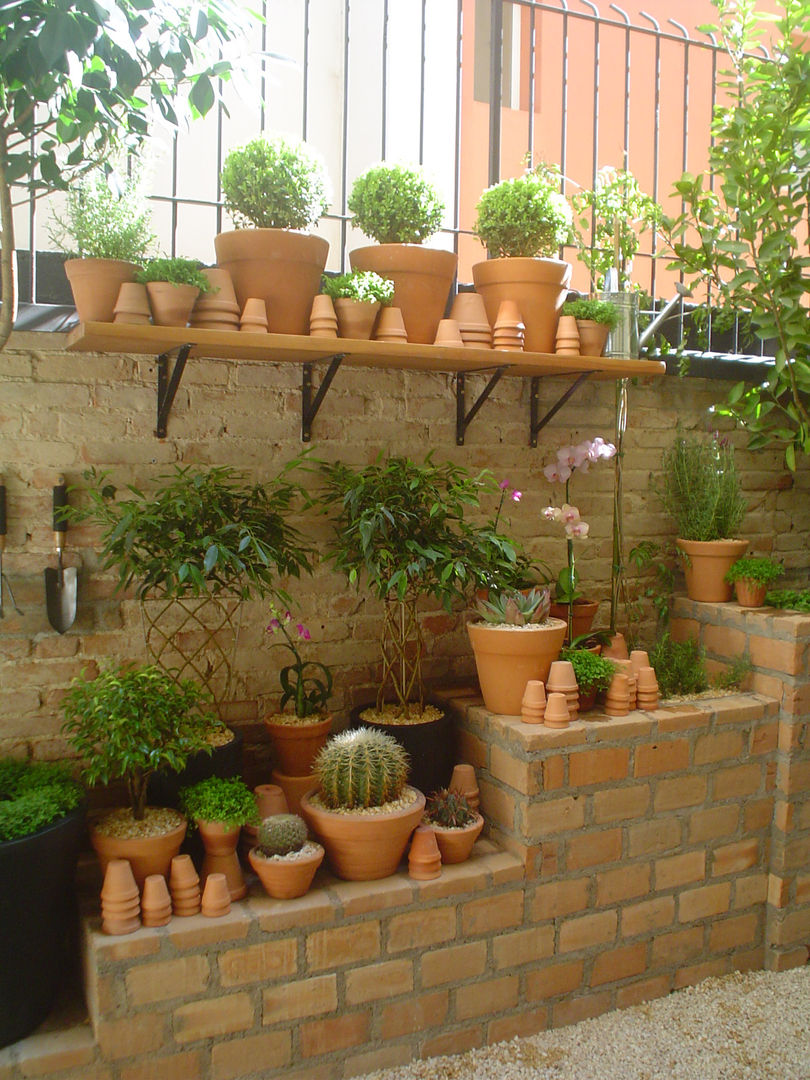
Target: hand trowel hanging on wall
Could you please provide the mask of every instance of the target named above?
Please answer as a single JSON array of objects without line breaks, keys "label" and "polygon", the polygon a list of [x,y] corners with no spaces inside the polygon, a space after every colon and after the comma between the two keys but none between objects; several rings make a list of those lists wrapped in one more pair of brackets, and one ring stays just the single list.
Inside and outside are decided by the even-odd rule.
[{"label": "hand trowel hanging on wall", "polygon": [[57,556],[57,568],[46,567],[45,572],[46,602],[48,619],[52,627],[60,634],[66,632],[73,623],[76,615],[77,599],[77,571],[75,567],[63,567],[63,548],[67,527],[67,520],[62,517],[61,510],[67,506],[67,489],[63,477],[59,477],[58,483],[53,489],[53,522],[54,540]]}]

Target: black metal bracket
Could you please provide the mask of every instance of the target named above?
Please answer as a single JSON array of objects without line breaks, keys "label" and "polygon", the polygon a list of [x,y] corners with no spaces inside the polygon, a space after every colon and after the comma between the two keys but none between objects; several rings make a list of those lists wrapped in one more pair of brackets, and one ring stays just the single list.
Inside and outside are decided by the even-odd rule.
[{"label": "black metal bracket", "polygon": [[[495,368],[488,382],[468,412],[466,413],[465,372],[458,372],[455,379],[456,399],[456,445],[463,445],[467,427],[490,395],[509,365],[503,365]],[[481,368],[477,373],[483,373],[490,369]]]},{"label": "black metal bracket", "polygon": [[329,359],[329,365],[316,392],[313,397],[312,370],[316,362],[312,361],[304,362],[302,370],[302,408],[301,441],[306,442],[311,442],[311,427],[334,377],[340,366],[345,354],[337,354],[324,359]]},{"label": "black metal bracket", "polygon": [[[155,434],[157,438],[167,438],[167,423],[189,354],[192,348],[192,344],[187,343],[166,351],[157,357],[157,420]],[[171,373],[168,372],[169,357],[176,351],[177,355]]]},{"label": "black metal bracket", "polygon": [[559,399],[542,418],[538,418],[539,406],[539,394],[540,376],[533,376],[531,380],[530,403],[530,435],[529,444],[532,448],[537,446],[537,437],[539,432],[556,414],[575,392],[582,383],[594,372],[586,371],[579,374],[573,383],[562,395]]}]

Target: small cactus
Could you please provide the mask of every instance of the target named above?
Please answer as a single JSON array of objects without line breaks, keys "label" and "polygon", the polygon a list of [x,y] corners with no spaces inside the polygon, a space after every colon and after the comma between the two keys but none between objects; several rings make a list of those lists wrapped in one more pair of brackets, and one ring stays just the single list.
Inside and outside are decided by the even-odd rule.
[{"label": "small cactus", "polygon": [[408,755],[396,740],[382,731],[363,727],[341,732],[329,740],[315,759],[314,768],[319,784],[322,801],[330,809],[343,808],[348,809],[379,806],[399,798],[405,785],[409,769]]},{"label": "small cactus", "polygon": [[549,590],[545,588],[533,588],[526,594],[518,590],[504,590],[490,595],[487,600],[479,600],[476,604],[476,612],[487,623],[497,625],[505,624],[518,626],[543,623],[547,619],[550,609],[550,597]]},{"label": "small cactus", "polygon": [[427,802],[425,817],[432,824],[450,828],[459,828],[473,823],[477,818],[476,812],[472,810],[465,796],[459,792],[445,789],[441,789],[430,796]]},{"label": "small cactus", "polygon": [[257,846],[261,853],[269,857],[275,855],[286,855],[300,850],[307,841],[307,828],[305,822],[300,816],[293,814],[277,814],[264,819],[258,827],[257,836]]}]

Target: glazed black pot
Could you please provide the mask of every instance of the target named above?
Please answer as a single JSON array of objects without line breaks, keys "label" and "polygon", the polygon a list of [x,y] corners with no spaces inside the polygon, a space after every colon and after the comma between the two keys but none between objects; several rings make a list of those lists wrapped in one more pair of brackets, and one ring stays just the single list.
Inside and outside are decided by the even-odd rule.
[{"label": "glazed black pot", "polygon": [[428,701],[442,711],[441,718],[426,723],[395,725],[374,723],[370,724],[360,718],[360,713],[374,705],[374,701],[352,709],[350,716],[350,727],[368,726],[381,730],[395,738],[410,756],[410,770],[408,783],[427,796],[449,784],[456,758],[455,751],[455,736],[452,719],[443,703]]},{"label": "glazed black pot", "polygon": [[186,787],[213,776],[227,778],[241,775],[242,767],[243,734],[240,730],[231,729],[234,737],[229,743],[214,747],[210,755],[202,751],[190,757],[182,771],[162,770],[149,777],[147,799],[149,805],[179,808],[179,792],[182,787]]},{"label": "glazed black pot", "polygon": [[82,806],[30,836],[0,843],[0,1048],[25,1037],[47,1017],[65,977],[71,940],[75,940],[77,909],[74,888],[74,877],[79,850],[84,831],[85,812]]}]

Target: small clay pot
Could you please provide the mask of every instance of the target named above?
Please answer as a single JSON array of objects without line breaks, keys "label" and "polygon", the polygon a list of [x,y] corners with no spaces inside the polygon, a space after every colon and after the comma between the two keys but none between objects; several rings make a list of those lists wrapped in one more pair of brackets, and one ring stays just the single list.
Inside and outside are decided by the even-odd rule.
[{"label": "small clay pot", "polygon": [[102,932],[111,935],[121,935],[133,932],[141,926],[139,891],[129,862],[124,859],[112,859],[107,863],[101,895]]},{"label": "small clay pot", "polygon": [[113,322],[121,324],[144,325],[150,322],[151,311],[146,286],[140,283],[132,282],[126,282],[121,285],[115,305]]},{"label": "small clay pot", "polygon": [[557,355],[580,356],[580,349],[579,333],[576,319],[572,316],[559,316],[555,344],[555,351]]},{"label": "small clay pot", "polygon": [[458,792],[465,797],[470,808],[475,811],[479,810],[480,794],[474,766],[467,763],[459,763],[454,766],[449,785],[449,790]]},{"label": "small clay pot", "polygon": [[310,336],[319,337],[337,337],[337,331],[338,323],[332,298],[324,293],[314,296],[309,322]]},{"label": "small clay pot", "polygon": [[580,345],[580,354],[584,356],[597,357],[602,356],[609,332],[609,328],[604,324],[598,323],[592,320],[576,319]]},{"label": "small clay pot", "polygon": [[380,311],[377,322],[374,336],[377,341],[407,341],[407,334],[401,308],[393,306],[385,306]]},{"label": "small clay pot", "polygon": [[546,706],[543,723],[547,726],[553,728],[564,728],[569,726],[570,720],[568,703],[565,694],[561,693],[553,692],[547,695]]},{"label": "small clay pot", "polygon": [[644,650],[635,649],[631,652],[629,657],[631,666],[635,674],[637,675],[639,669],[643,667],[649,667],[650,663],[648,653]]},{"label": "small clay pot", "polygon": [[165,282],[147,282],[146,286],[154,325],[184,327],[188,325],[195,302],[200,292],[195,286]]},{"label": "small clay pot", "polygon": [[161,875],[149,875],[145,880],[141,904],[142,920],[144,927],[156,927],[165,925],[169,922],[172,912],[172,901],[165,878]]},{"label": "small clay pot", "polygon": [[408,859],[409,876],[415,880],[433,880],[441,875],[441,856],[435,834],[430,826],[420,825],[415,829],[411,841]]},{"label": "small clay pot", "polygon": [[241,314],[239,329],[243,332],[260,333],[266,333],[268,329],[268,323],[266,305],[264,300],[260,298],[247,298]]},{"label": "small clay pot", "polygon": [[603,646],[601,655],[605,658],[616,660],[620,659],[625,660],[629,659],[627,644],[624,635],[617,631],[610,639],[607,645]]},{"label": "small clay pot", "polygon": [[463,347],[464,343],[461,336],[458,323],[453,319],[441,319],[438,325],[436,336],[433,344]]},{"label": "small clay pot", "polygon": [[449,828],[435,825],[431,826],[434,832],[439,849],[443,865],[452,865],[465,861],[470,855],[475,842],[483,829],[484,823],[483,817],[479,813],[475,821],[468,825],[460,828]]},{"label": "small clay pot", "polygon": [[371,339],[378,313],[381,306],[380,302],[362,301],[342,297],[335,300],[334,304],[338,325],[339,336],[346,339],[365,340]]},{"label": "small clay pot", "polygon": [[474,325],[489,328],[485,305],[482,296],[475,292],[459,292],[454,299],[451,308],[450,317],[458,322],[459,326],[466,325]]},{"label": "small clay pot", "polygon": [[247,888],[236,853],[241,827],[228,827],[219,822],[197,820],[197,824],[205,849],[205,855],[201,871],[202,880],[207,883],[208,877],[222,874],[226,879],[231,900],[242,899],[246,894]]},{"label": "small clay pot", "polygon": [[538,724],[543,722],[546,706],[546,696],[544,683],[539,680],[528,680],[522,701],[521,720],[526,724]]},{"label": "small clay pot", "polygon": [[271,774],[272,781],[282,789],[286,798],[290,813],[300,814],[300,805],[302,797],[310,791],[317,787],[317,777],[313,774],[306,776],[291,776],[274,769]]},{"label": "small clay pot", "polygon": [[209,917],[219,917],[229,913],[231,905],[231,898],[227,881],[223,873],[212,873],[207,877],[202,897],[201,910],[203,915]]},{"label": "small clay pot", "polygon": [[768,589],[768,585],[764,584],[760,585],[748,579],[738,579],[734,584],[737,603],[742,607],[750,608],[763,606]]},{"label": "small clay pot", "polygon": [[546,690],[565,693],[578,689],[573,666],[570,661],[556,660],[552,662],[546,684]]}]

